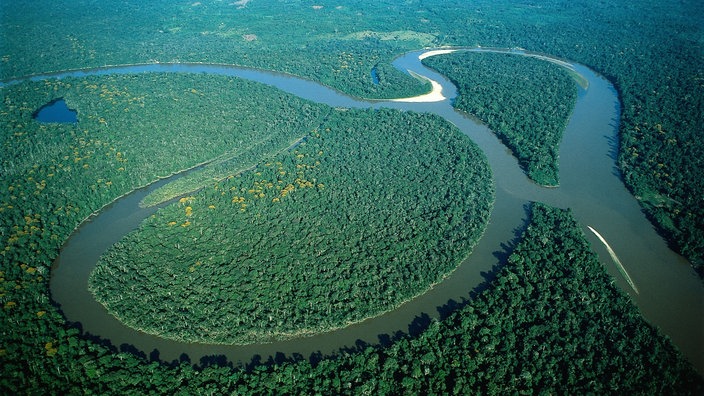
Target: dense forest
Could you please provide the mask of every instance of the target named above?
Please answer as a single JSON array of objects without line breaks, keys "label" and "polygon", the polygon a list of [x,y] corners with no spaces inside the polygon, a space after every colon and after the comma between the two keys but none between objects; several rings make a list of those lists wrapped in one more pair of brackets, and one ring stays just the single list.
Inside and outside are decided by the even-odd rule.
[{"label": "dense forest", "polygon": [[701,17],[704,13],[704,3],[650,0],[640,2],[637,8],[627,1],[611,0],[596,6],[592,1],[541,1],[539,5],[533,2],[493,1],[486,0],[474,1],[471,7],[461,0],[444,0],[428,4],[443,34],[442,44],[519,47],[542,52],[583,63],[600,72],[616,85],[622,103],[620,124],[619,167],[627,185],[672,245],[690,260],[700,275],[704,276],[704,178],[701,162],[704,157],[704,140],[701,135],[704,122],[704,73],[701,60],[704,56],[704,39],[702,35]]},{"label": "dense forest", "polygon": [[477,53],[457,52],[450,54],[426,58],[422,63],[435,69],[450,79],[458,88],[458,96],[453,104],[458,109],[477,117],[501,138],[505,145],[511,149],[531,179],[542,185],[555,186],[559,185],[559,144],[577,98],[577,86],[568,71],[557,65],[535,58],[496,53]]},{"label": "dense forest", "polygon": [[[410,96],[428,88],[388,64],[399,52],[440,45],[518,47],[539,51],[583,63],[606,75],[617,86],[623,104],[620,128],[619,164],[626,183],[668,240],[704,273],[704,177],[701,164],[704,153],[704,139],[700,139],[704,117],[704,73],[701,66],[704,53],[700,19],[704,12],[704,2],[647,0],[634,7],[632,1],[612,0],[597,4],[589,0],[514,1],[510,0],[424,0],[359,2],[343,5],[327,0],[310,4],[295,0],[175,3],[163,0],[145,3],[132,0],[123,2],[53,1],[18,1],[1,5],[0,75],[2,79],[55,70],[129,63],[182,61],[228,63],[287,72],[310,78],[354,95],[373,98]],[[376,85],[371,70],[381,71]],[[40,52],[35,55],[37,42],[42,43]]]},{"label": "dense forest", "polygon": [[557,393],[648,394],[700,394],[704,388],[701,378],[658,331],[646,323],[626,296],[616,289],[585,241],[582,233],[568,212],[537,205],[533,210],[531,221],[505,267],[486,290],[463,301],[460,308],[444,319],[431,321],[426,330],[416,337],[400,335],[390,346],[361,348],[358,352],[343,351],[335,358],[316,361],[287,361],[245,369],[199,363],[197,368],[186,358],[167,366],[122,352],[115,351],[79,337],[77,329],[64,329],[61,316],[51,311],[40,314],[31,322],[41,331],[52,329],[51,341],[34,346],[31,339],[18,340],[13,347],[23,352],[24,359],[9,359],[7,348],[1,356],[5,373],[0,384],[6,390],[24,389],[29,392],[122,394],[131,393],[278,393],[304,394],[317,393],[427,394],[454,393],[529,393],[539,390]]},{"label": "dense forest", "polygon": [[[217,157],[234,153],[262,157],[285,148],[317,127],[328,109],[283,93],[270,87],[227,77],[209,76],[144,74],[30,82],[2,88],[0,155],[2,186],[0,190],[0,240],[2,263],[0,278],[0,294],[3,329],[0,350],[4,367],[11,367],[7,361],[38,354],[50,357],[67,346],[61,335],[67,333],[59,312],[50,304],[48,282],[51,266],[62,243],[82,220],[117,197],[160,177]],[[70,108],[77,110],[79,120],[78,124],[40,123],[33,119],[34,110],[62,96]],[[22,371],[33,375],[40,365]],[[250,165],[233,163],[231,170]]]},{"label": "dense forest", "polygon": [[[175,62],[203,62],[236,64],[301,75],[321,82],[357,96],[374,98],[414,96],[426,91],[429,87],[392,67],[388,62],[402,50],[412,50],[435,44],[434,35],[415,32],[404,26],[389,32],[385,5],[367,4],[314,6],[288,0],[246,1],[242,4],[213,1],[188,3],[177,3],[161,0],[145,4],[133,0],[119,3],[111,2],[96,4],[82,0],[74,2],[21,2],[11,5],[1,5],[3,14],[2,36],[8,39],[0,41],[0,80],[37,72],[130,63]],[[35,56],[27,56],[27,43],[35,43],[41,36],[44,49]],[[44,26],[56,28],[55,37],[46,37]],[[371,71],[375,66],[379,73],[377,82],[372,78]],[[396,11],[402,7],[391,5]]]},{"label": "dense forest", "polygon": [[[158,178],[219,156],[236,154],[258,158],[279,151],[317,127],[325,109],[266,86],[224,77],[150,74],[151,75],[92,77],[79,80],[32,82],[3,88],[1,154],[0,159],[3,187],[0,191],[0,218],[5,280],[30,270],[32,282],[46,276],[59,247],[80,221],[117,197]],[[42,124],[32,119],[33,111],[57,97],[63,97],[71,108],[78,110],[80,123],[76,124]],[[8,302],[17,303],[14,296],[17,290],[4,294]],[[219,115],[218,121],[209,115],[211,111]],[[232,166],[249,167],[248,162]],[[269,135],[261,136],[264,129]]]},{"label": "dense forest", "polygon": [[[263,156],[270,155],[286,148],[319,125],[328,110],[325,106],[319,106],[263,85],[221,76],[168,75],[155,74],[92,77],[21,84],[4,88],[3,119],[6,130],[1,139],[8,153],[2,159],[3,172],[9,185],[14,185],[14,179],[29,176],[36,181],[51,184],[52,178],[69,178],[76,181],[75,187],[65,183],[60,188],[81,190],[87,188],[94,192],[109,190],[106,194],[113,197],[169,174],[214,159],[229,160],[231,166],[243,169],[251,166]],[[32,112],[45,103],[62,96],[70,108],[79,111],[79,124],[41,124],[31,119]],[[19,194],[23,181],[18,180],[14,196]],[[79,183],[85,181],[86,185],[79,188]],[[261,117],[271,112],[273,117]]]},{"label": "dense forest", "polygon": [[494,198],[489,167],[478,148],[441,118],[388,110],[336,111],[300,144],[246,172],[210,186],[165,208],[106,253],[91,276],[90,288],[99,302],[124,323],[146,332],[183,341],[240,344],[264,342],[335,329],[383,313],[420,294],[451,272],[468,255],[485,228]]},{"label": "dense forest", "polygon": [[[519,249],[506,268],[531,269],[527,272],[500,272],[492,286],[446,320],[435,322],[416,338],[402,338],[387,348],[371,348],[313,364],[304,362],[255,367],[251,371],[211,366],[196,372],[188,360],[171,367],[83,338],[78,329],[66,327],[65,319],[51,303],[48,292],[49,269],[63,241],[81,220],[118,196],[166,174],[219,157],[228,170],[249,168],[257,156],[278,155],[320,125],[326,111],[269,88],[218,77],[196,87],[206,76],[182,78],[153,76],[127,77],[40,82],[0,88],[0,264],[0,363],[3,367],[0,388],[3,393],[176,393],[213,392],[264,393],[441,392],[482,390],[486,393],[544,388],[563,393],[702,393],[701,383],[657,332],[643,323],[629,303],[615,297],[607,283],[583,281],[604,278],[600,268],[588,265],[582,282],[572,281],[577,261],[554,267],[548,257],[559,260],[550,238],[583,247],[570,236],[569,219],[548,209],[541,218],[554,228],[531,227],[543,233],[527,233],[525,255]],[[696,265],[704,262],[703,141],[704,78],[702,68],[701,2],[646,0],[637,5],[623,0],[591,1],[424,0],[359,2],[343,6],[324,0],[313,5],[294,0],[261,0],[229,2],[48,1],[38,0],[0,3],[0,79],[69,68],[95,67],[111,64],[176,61],[233,63],[298,74],[366,98],[407,96],[425,90],[424,86],[389,65],[397,53],[426,46],[449,45],[518,46],[574,60],[595,68],[616,84],[622,101],[620,168],[628,185],[670,241]],[[225,151],[196,132],[205,123],[218,139],[229,141],[232,132],[202,114],[215,108],[229,118],[232,100],[245,102],[232,111],[250,115],[251,131],[281,131],[274,143],[248,155],[234,140]],[[30,119],[35,109],[61,96],[79,113],[79,125],[39,124]],[[514,308],[503,301],[525,301],[524,316],[543,314],[542,320],[501,322]],[[502,330],[495,323],[531,331],[528,344],[508,335],[498,341]],[[598,300],[595,327],[577,318]],[[580,327],[554,328],[556,318],[567,323],[580,323]],[[178,189],[184,191],[202,184],[206,176]],[[553,336],[569,329],[579,329],[556,342]],[[140,121],[120,123],[119,111]],[[260,117],[285,108],[279,117]],[[585,295],[579,287],[600,289]],[[546,306],[546,312],[536,312],[532,306]],[[573,335],[576,344],[560,343]],[[546,278],[529,280],[537,272]],[[276,119],[276,125],[257,124]],[[559,282],[544,281],[558,275]]]}]

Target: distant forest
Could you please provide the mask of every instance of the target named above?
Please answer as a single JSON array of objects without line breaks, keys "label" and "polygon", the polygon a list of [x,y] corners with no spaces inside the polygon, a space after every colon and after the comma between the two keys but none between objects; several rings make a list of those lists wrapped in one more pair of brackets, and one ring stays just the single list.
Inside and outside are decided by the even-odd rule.
[{"label": "distant forest", "polygon": [[[219,158],[234,173],[247,169],[264,158],[285,154],[290,146],[318,128],[331,111],[262,85],[224,77],[147,74],[143,76],[111,76],[24,83],[0,88],[0,322],[1,393],[287,393],[516,393],[543,390],[561,393],[703,394],[702,379],[658,331],[645,323],[625,296],[613,288],[568,212],[535,204],[530,224],[506,264],[482,293],[469,295],[459,308],[414,337],[400,335],[388,346],[373,346],[309,361],[274,363],[247,368],[210,365],[208,361],[157,362],[84,337],[52,304],[49,291],[50,268],[66,238],[83,219],[118,197],[157,178]],[[0,80],[33,74],[118,64],[188,61],[236,64],[295,74],[365,98],[412,96],[427,91],[427,85],[391,66],[394,57],[405,51],[445,45],[520,47],[574,60],[594,68],[616,84],[621,101],[619,165],[624,180],[661,232],[704,275],[704,94],[702,2],[665,0],[626,1],[554,0],[541,1],[459,0],[360,1],[343,5],[331,1],[263,0],[220,2],[37,0],[0,3]],[[79,124],[39,124],[31,116],[40,106],[61,97],[78,112]],[[188,200],[169,210],[182,212],[176,228],[188,222]],[[239,126],[223,123],[222,119],[238,119]],[[260,130],[270,132],[265,141],[258,140]],[[203,178],[180,188],[203,185]]]},{"label": "distant forest", "polygon": [[[704,72],[701,67],[704,54],[700,20],[704,12],[704,3],[651,0],[642,1],[637,8],[625,0],[612,0],[596,5],[590,0],[525,2],[482,0],[412,0],[401,3],[388,0],[341,5],[329,0],[308,4],[298,1],[260,0],[233,2],[197,2],[176,4],[163,0],[144,4],[136,1],[95,3],[55,1],[38,1],[3,4],[0,49],[0,78],[5,79],[23,75],[63,69],[129,63],[181,61],[230,63],[292,73],[313,79],[354,95],[373,98],[409,96],[423,91],[425,87],[388,64],[400,52],[431,46],[451,45],[520,47],[574,60],[594,68],[616,84],[623,104],[620,131],[619,164],[626,183],[668,240],[698,268],[704,263],[704,177],[701,164],[704,153],[704,139],[700,137],[704,123]],[[378,85],[371,76],[372,69],[378,70]],[[42,42],[38,55],[36,43]]]}]

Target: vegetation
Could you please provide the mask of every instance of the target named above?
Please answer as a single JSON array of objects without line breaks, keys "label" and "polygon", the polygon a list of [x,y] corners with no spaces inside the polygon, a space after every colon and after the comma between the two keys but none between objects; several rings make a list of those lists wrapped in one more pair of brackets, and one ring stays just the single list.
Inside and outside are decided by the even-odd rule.
[{"label": "vegetation", "polygon": [[[99,190],[97,179],[103,179],[102,183],[112,182],[109,186],[113,191],[124,192],[169,174],[213,159],[239,157],[248,159],[231,165],[240,168],[251,166],[251,159],[274,153],[289,146],[321,122],[325,108],[259,84],[221,76],[165,75],[155,74],[96,77],[22,84],[5,88],[4,115],[8,133],[2,136],[9,154],[3,158],[4,173],[14,177],[23,176],[33,165],[41,166],[43,161],[49,162],[41,172],[55,176],[58,167],[91,181],[85,186],[75,186],[79,189]],[[56,97],[62,97],[80,113],[80,125],[40,124],[30,119],[31,110]],[[261,117],[268,113],[273,116]]]},{"label": "vegetation", "polygon": [[25,359],[8,359],[7,349],[2,356],[5,373],[0,383],[2,389],[74,394],[88,391],[104,394],[155,393],[189,394],[195,392],[233,393],[288,393],[295,394],[328,393],[344,394],[353,393],[393,394],[404,393],[485,393],[489,394],[546,391],[554,393],[663,394],[702,394],[704,383],[664,337],[644,321],[625,295],[617,290],[594,256],[569,213],[539,205],[534,208],[531,222],[505,268],[499,271],[490,288],[462,303],[463,307],[443,320],[433,322],[416,338],[402,336],[388,347],[369,347],[353,353],[344,352],[334,359],[325,359],[314,365],[307,361],[287,362],[257,367],[251,371],[208,365],[196,371],[187,359],[170,367],[140,359],[129,353],[116,353],[102,346],[79,337],[77,329],[63,329],[61,316],[52,311],[33,315],[32,327],[57,329],[48,342],[35,346],[33,342],[17,342],[12,347],[24,352]]},{"label": "vegetation", "polygon": [[[389,65],[391,59],[401,51],[436,45],[435,34],[417,32],[405,26],[389,30],[387,15],[404,11],[404,6],[390,2],[386,4],[326,4],[322,7],[280,0],[248,1],[242,6],[229,2],[198,2],[177,4],[164,0],[159,0],[145,5],[133,1],[117,5],[113,2],[87,5],[82,2],[22,2],[2,6],[3,21],[0,47],[0,80],[45,71],[131,63],[160,62],[205,62],[234,64],[291,73],[307,77],[357,96],[374,98],[415,96],[428,90],[429,84],[415,79]],[[378,84],[374,84],[370,72],[378,64],[380,72]],[[26,55],[35,51],[37,42],[43,43],[39,58]]]},{"label": "vegetation", "polygon": [[486,225],[493,200],[490,172],[482,154],[471,142],[439,118],[387,110],[371,111],[336,111],[301,144],[249,171],[215,184],[161,211],[104,255],[91,277],[90,287],[99,302],[122,321],[142,331],[184,341],[240,344],[272,341],[339,328],[392,309],[440,281],[468,255]]},{"label": "vegetation", "polygon": [[575,394],[695,394],[702,391],[703,381],[658,332],[644,321],[625,295],[618,291],[589,248],[582,232],[568,212],[539,205],[533,209],[531,222],[508,262],[485,292],[466,302],[465,306],[443,321],[433,321],[425,332],[415,339],[404,338],[385,349],[367,349],[363,353],[345,356],[334,362],[326,362],[313,369],[314,377],[302,392],[332,387],[332,393],[413,394],[496,394],[541,392]]},{"label": "vegetation", "polygon": [[[145,197],[141,203],[144,206],[152,206],[169,201],[190,192],[194,192],[224,179],[233,174],[254,168],[263,156],[271,157],[300,143],[308,136],[304,135],[284,148],[280,148],[282,141],[270,140],[277,137],[264,134],[261,139],[255,142],[244,150],[237,150],[224,154],[217,158],[204,164],[173,181],[155,190]],[[275,151],[278,147],[281,150]],[[292,136],[297,135],[293,132]]]},{"label": "vegetation", "polygon": [[[147,4],[103,2],[86,6],[85,1],[43,1],[3,3],[0,30],[0,79],[61,69],[129,63],[181,61],[230,63],[292,73],[310,78],[357,96],[378,98],[410,96],[428,88],[388,65],[393,57],[402,52],[430,46],[449,45],[520,47],[570,59],[591,66],[616,83],[623,104],[620,126],[619,165],[628,186],[667,238],[696,266],[704,264],[704,177],[700,160],[704,155],[701,127],[704,123],[704,79],[701,64],[703,42],[700,19],[704,12],[704,2],[645,0],[635,8],[626,0],[610,0],[598,5],[589,0],[546,0],[537,5],[530,2],[483,0],[427,0],[358,2],[343,5],[327,0],[311,5],[298,1],[271,0],[178,3],[162,0]],[[376,67],[380,72],[380,83],[375,85],[370,71]],[[42,44],[40,54],[35,55],[38,42]]]},{"label": "vegetation", "polygon": [[554,64],[534,58],[495,53],[477,53],[458,52],[450,54],[426,58],[423,63],[435,69],[452,80],[458,89],[458,96],[454,104],[456,108],[475,116],[488,125],[513,152],[530,178],[542,185],[555,186],[559,185],[559,144],[577,98],[576,84],[567,70]]},{"label": "vegetation", "polygon": [[[0,303],[0,318],[3,324],[0,353],[4,368],[13,367],[15,359],[37,356],[48,361],[34,360],[23,364],[22,373],[35,376],[40,367],[47,367],[54,356],[80,344],[82,353],[97,347],[90,343],[76,340],[76,332],[65,329],[64,320],[49,300],[49,271],[62,243],[82,220],[117,197],[160,177],[231,152],[246,153],[252,143],[269,139],[269,145],[253,145],[259,156],[266,156],[269,150],[278,151],[317,126],[327,108],[301,100],[272,88],[227,77],[149,74],[143,75],[95,77],[24,83],[3,88],[0,106],[0,171],[2,175],[0,193]],[[32,118],[35,109],[61,96],[70,108],[77,109],[80,122],[76,124],[42,124]],[[220,116],[217,123],[210,115],[212,111]],[[268,131],[269,136],[261,136],[261,131]]]},{"label": "vegetation", "polygon": [[[704,220],[701,127],[704,115],[701,20],[704,2],[645,0],[634,7],[632,2],[611,0],[597,4],[588,0],[526,2],[487,0],[362,1],[340,7],[326,0],[318,1],[315,7],[298,1],[264,0],[225,2],[102,2],[37,0],[0,3],[0,79],[61,69],[138,62],[167,61],[224,62],[284,71],[318,80],[349,93],[370,97],[408,96],[424,87],[388,65],[392,57],[403,51],[433,45],[518,46],[571,59],[592,66],[616,83],[622,102],[620,165],[626,182],[670,240],[695,264],[704,259]],[[63,95],[72,109],[87,90],[71,99],[64,85],[64,81],[0,88],[0,256],[0,360],[2,393],[225,393],[316,393],[360,393],[376,386],[396,392],[418,387],[494,391],[502,378],[510,378],[502,366],[490,366],[497,355],[492,330],[478,341],[488,348],[467,349],[461,337],[474,335],[456,328],[471,305],[444,322],[435,322],[416,340],[400,340],[387,349],[370,349],[312,365],[306,362],[258,367],[250,372],[224,367],[194,371],[189,361],[170,368],[81,337],[49,302],[48,272],[62,242],[82,219],[119,195],[164,174],[227,154],[219,147],[198,144],[201,134],[173,136],[162,112],[158,121],[136,133],[137,123],[127,122],[119,130],[104,116],[112,107],[99,96],[79,110],[80,126],[34,124],[29,115],[40,106]],[[570,383],[545,383],[556,372],[519,374],[517,386],[543,387],[566,393],[702,393],[701,385],[659,337],[650,344],[625,344],[594,363],[613,365],[582,370],[587,361],[563,361]],[[651,360],[624,373],[618,371],[627,353],[647,353]],[[618,315],[628,306],[605,299],[603,312]],[[553,302],[557,318],[572,317],[572,306]],[[576,353],[558,344],[545,361]],[[455,350],[438,348],[448,331],[455,335]],[[493,311],[472,309],[481,313],[510,313],[512,306],[490,305]],[[584,284],[553,281],[551,292]],[[532,369],[536,356],[528,352],[518,364]],[[316,127],[304,124],[284,130],[307,134]],[[556,234],[553,228],[536,246],[548,247]],[[163,100],[197,99],[187,95],[185,90]],[[575,335],[599,336],[603,330],[580,330]],[[369,71],[377,66],[380,84],[373,84]],[[500,315],[482,315],[483,323],[494,323]],[[168,117],[198,115],[173,109]],[[168,132],[169,139],[152,139],[152,134]],[[260,99],[281,94],[272,91],[255,96]],[[553,347],[549,333],[540,346]],[[169,91],[152,88],[137,95]],[[282,107],[296,99],[281,96]],[[601,389],[617,381],[620,389]],[[127,153],[127,162],[118,160],[117,153]],[[582,377],[604,379],[584,384]],[[549,284],[540,278],[534,289]],[[303,103],[291,105],[296,115]],[[426,363],[432,357],[443,356],[435,363]],[[93,119],[85,116],[96,105]],[[648,334],[649,329],[625,334]],[[151,159],[165,159],[151,167]],[[266,115],[267,109],[252,109]]]},{"label": "vegetation", "polygon": [[704,125],[704,78],[701,63],[704,45],[700,20],[704,12],[704,3],[649,0],[641,2],[636,9],[628,1],[610,0],[598,6],[587,0],[568,1],[561,0],[541,1],[539,6],[526,2],[475,0],[470,8],[463,0],[444,0],[428,4],[426,8],[433,11],[433,21],[443,33],[442,41],[457,45],[476,45],[502,47],[519,47],[542,52],[583,63],[602,73],[617,86],[622,103],[620,124],[619,167],[627,185],[672,245],[690,260],[700,275],[704,277],[704,169],[701,164],[704,153],[701,125]]}]

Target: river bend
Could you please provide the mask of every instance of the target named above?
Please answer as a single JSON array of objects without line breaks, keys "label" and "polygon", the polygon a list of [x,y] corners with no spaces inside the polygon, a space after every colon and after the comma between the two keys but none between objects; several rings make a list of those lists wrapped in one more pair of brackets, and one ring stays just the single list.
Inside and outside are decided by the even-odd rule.
[{"label": "river bend", "polygon": [[[171,180],[166,179],[131,193],[107,206],[97,215],[84,222],[66,242],[52,270],[51,293],[69,321],[80,322],[85,332],[110,340],[117,347],[129,346],[167,361],[175,360],[185,353],[196,363],[203,356],[224,356],[234,362],[247,363],[283,355],[307,357],[317,353],[328,354],[370,343],[386,342],[396,331],[409,332],[417,323],[438,316],[439,307],[465,299],[474,288],[482,284],[492,267],[499,264],[526,221],[526,204],[530,201],[540,201],[558,207],[571,208],[605,267],[621,289],[628,293],[645,318],[665,332],[700,372],[704,371],[704,287],[686,260],[670,250],[645,217],[635,198],[625,188],[616,164],[620,104],[616,90],[610,83],[587,67],[544,55],[513,50],[458,48],[410,52],[396,59],[394,65],[431,81],[434,91],[421,97],[379,101],[353,98],[311,81],[288,75],[225,65],[199,64],[157,64],[118,66],[61,72],[8,81],[4,85],[30,80],[112,74],[128,74],[150,72],[212,73],[239,77],[271,85],[306,99],[336,107],[369,108],[385,107],[437,114],[454,124],[483,150],[492,169],[496,191],[496,201],[485,233],[468,259],[442,283],[395,310],[339,330],[298,339],[267,344],[235,346],[182,343],[142,333],[123,325],[96,302],[87,288],[89,274],[102,253],[157,209],[138,207],[143,196]],[[543,189],[527,178],[510,152],[487,128],[451,108],[457,89],[440,74],[423,66],[420,61],[424,57],[455,51],[497,51],[541,58],[571,69],[588,82],[580,93],[560,147],[560,187]],[[624,268],[618,268],[610,253],[617,255]],[[587,227],[597,231],[608,246]],[[632,287],[622,271],[626,271]]]}]

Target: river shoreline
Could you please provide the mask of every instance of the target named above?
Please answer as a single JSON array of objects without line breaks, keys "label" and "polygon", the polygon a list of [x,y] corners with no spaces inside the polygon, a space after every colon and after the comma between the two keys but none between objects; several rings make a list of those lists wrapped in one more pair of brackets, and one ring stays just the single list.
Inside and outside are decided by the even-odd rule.
[{"label": "river shoreline", "polygon": [[[704,349],[700,338],[704,325],[698,319],[704,306],[704,291],[700,282],[691,279],[686,261],[671,251],[647,221],[618,175],[612,174],[615,164],[608,154],[611,149],[609,137],[618,136],[619,103],[616,91],[610,83],[585,67],[542,55],[516,50],[501,51],[542,58],[568,67],[588,81],[588,88],[580,97],[564,136],[561,148],[561,186],[548,189],[535,185],[518,169],[516,161],[489,130],[452,109],[450,102],[456,91],[448,81],[420,64],[420,58],[460,50],[483,52],[492,49],[446,49],[414,51],[399,58],[396,66],[413,72],[434,83],[431,93],[414,98],[366,101],[350,97],[307,80],[278,74],[221,66],[229,72],[240,69],[243,78],[252,71],[260,80],[268,78],[285,80],[264,82],[303,97],[317,99],[334,106],[375,108],[386,107],[438,114],[457,126],[483,150],[489,159],[496,187],[496,199],[490,223],[471,256],[440,284],[396,310],[334,332],[325,333],[286,342],[237,347],[213,345],[172,343],[128,329],[112,336],[110,327],[121,328],[118,321],[111,322],[103,316],[80,318],[87,296],[61,297],[55,275],[71,267],[76,257],[65,251],[81,237],[96,231],[79,227],[66,244],[52,271],[52,297],[60,304],[69,320],[82,322],[84,330],[110,340],[115,345],[127,343],[146,353],[156,349],[164,361],[173,360],[185,352],[192,358],[222,354],[232,361],[247,363],[255,356],[274,356],[278,353],[292,354],[332,353],[359,343],[377,343],[385,335],[407,330],[419,316],[437,317],[436,309],[450,301],[463,298],[484,279],[481,273],[500,263],[494,255],[498,247],[513,238],[514,229],[522,224],[523,206],[530,201],[541,201],[557,207],[571,207],[580,223],[597,226],[620,256],[641,293],[635,294],[594,238],[590,238],[601,260],[622,290],[630,295],[648,321],[661,328],[700,371],[704,373]],[[134,65],[141,72],[195,72],[196,68],[173,64]],[[34,75],[30,79],[61,78],[61,73]],[[127,195],[106,205],[99,213],[121,203]],[[86,70],[69,72],[74,78],[88,75]],[[128,73],[129,66],[115,66],[119,72]],[[94,302],[93,313],[101,313],[102,306]],[[110,74],[110,68],[98,68],[100,74]],[[98,216],[91,215],[84,223],[91,224]],[[82,309],[67,309],[72,302]],[[64,291],[75,290],[75,284],[70,284]],[[297,85],[287,83],[286,79],[294,79]],[[22,81],[16,78],[7,84]],[[71,269],[68,276],[76,275]]]}]

